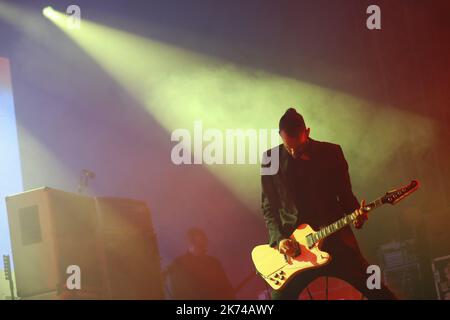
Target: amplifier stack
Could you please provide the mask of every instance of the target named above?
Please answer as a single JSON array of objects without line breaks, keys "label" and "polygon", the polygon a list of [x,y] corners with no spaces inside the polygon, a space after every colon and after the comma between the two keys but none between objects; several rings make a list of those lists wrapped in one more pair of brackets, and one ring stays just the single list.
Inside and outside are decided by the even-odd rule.
[{"label": "amplifier stack", "polygon": [[[148,207],[144,202],[127,199],[106,197],[94,198],[43,187],[12,196],[6,198],[17,290],[17,295],[22,299],[164,299],[159,253]],[[75,277],[79,277],[79,288],[69,285]],[[74,272],[74,268],[80,273]]]}]

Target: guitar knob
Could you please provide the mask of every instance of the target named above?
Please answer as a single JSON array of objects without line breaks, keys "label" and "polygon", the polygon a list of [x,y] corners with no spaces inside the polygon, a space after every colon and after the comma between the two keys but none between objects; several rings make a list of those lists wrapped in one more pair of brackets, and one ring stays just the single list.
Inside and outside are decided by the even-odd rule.
[{"label": "guitar knob", "polygon": [[286,277],[282,276],[281,275],[280,280],[284,280],[285,278]]},{"label": "guitar knob", "polygon": [[281,283],[277,280],[276,282],[275,280],[275,284],[278,285]]},{"label": "guitar knob", "polygon": [[279,274],[275,274],[274,276],[275,278],[279,278]]},{"label": "guitar knob", "polygon": [[279,274],[281,275],[285,275],[285,273],[282,269]]}]

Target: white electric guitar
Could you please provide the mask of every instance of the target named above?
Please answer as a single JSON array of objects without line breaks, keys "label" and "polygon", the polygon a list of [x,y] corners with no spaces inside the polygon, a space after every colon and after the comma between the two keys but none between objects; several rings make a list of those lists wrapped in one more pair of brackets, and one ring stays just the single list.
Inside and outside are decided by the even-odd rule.
[{"label": "white electric guitar", "polygon": [[[279,252],[278,249],[265,245],[260,245],[255,247],[252,252],[252,259],[258,273],[273,289],[277,290],[283,287],[294,275],[298,274],[307,269],[317,268],[326,264],[331,261],[331,255],[321,250],[321,246],[325,238],[337,231],[350,224],[358,218],[358,209],[352,213],[347,215],[335,222],[317,231],[313,230],[308,224],[303,224],[298,227],[289,238],[295,241],[296,252],[293,258]],[[418,189],[419,185],[418,181],[414,180],[408,185],[388,192],[385,195],[366,205],[364,211],[368,212],[384,204],[389,204],[394,205]]]}]

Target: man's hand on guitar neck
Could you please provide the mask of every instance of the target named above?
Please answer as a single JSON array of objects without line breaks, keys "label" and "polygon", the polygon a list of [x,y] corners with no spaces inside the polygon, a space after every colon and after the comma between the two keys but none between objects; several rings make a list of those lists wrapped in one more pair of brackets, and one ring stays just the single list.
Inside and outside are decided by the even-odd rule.
[{"label": "man's hand on guitar neck", "polygon": [[368,220],[368,212],[364,210],[364,208],[366,205],[365,200],[362,200],[359,209],[357,209],[357,219],[353,221],[354,226],[358,229],[361,229],[365,221]]}]

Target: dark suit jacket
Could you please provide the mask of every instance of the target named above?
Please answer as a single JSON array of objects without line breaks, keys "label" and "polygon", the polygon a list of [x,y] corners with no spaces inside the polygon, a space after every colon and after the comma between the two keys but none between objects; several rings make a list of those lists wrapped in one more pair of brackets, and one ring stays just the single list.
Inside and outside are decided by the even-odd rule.
[{"label": "dark suit jacket", "polygon": [[[359,204],[352,191],[347,162],[340,146],[335,144],[311,140],[308,149],[311,159],[313,179],[309,181],[307,186],[314,198],[312,212],[304,213],[303,217],[309,217],[309,222],[302,219],[302,213],[298,209],[296,204],[298,200],[294,198],[295,192],[292,188],[288,178],[292,171],[288,169],[292,161],[291,157],[282,145],[266,151],[263,156],[268,157],[274,152],[279,152],[279,169],[276,175],[261,175],[262,189],[262,210],[269,233],[269,244],[276,247],[280,240],[288,238],[298,225],[305,223],[309,224],[316,230],[335,221],[358,208]],[[356,240],[350,227],[345,227],[325,240],[323,248],[330,251],[344,247],[359,251]]]}]

